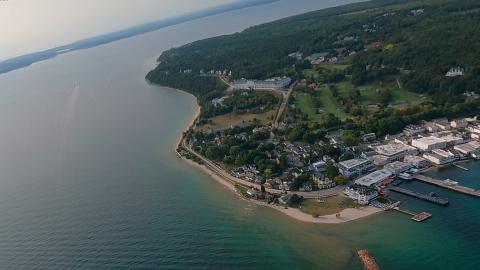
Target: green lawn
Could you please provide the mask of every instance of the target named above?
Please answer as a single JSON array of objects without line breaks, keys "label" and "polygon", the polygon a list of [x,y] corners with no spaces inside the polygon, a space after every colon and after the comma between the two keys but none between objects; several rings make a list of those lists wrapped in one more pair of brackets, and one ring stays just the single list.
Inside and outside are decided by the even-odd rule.
[{"label": "green lawn", "polygon": [[333,114],[339,118],[343,120],[352,116],[345,112],[344,112],[342,108],[336,104],[336,102],[331,92],[328,87],[323,87],[318,91],[321,91],[320,95],[321,99],[322,106],[321,108],[325,111]]},{"label": "green lawn", "polygon": [[334,197],[327,198],[324,202],[320,202],[315,199],[304,199],[301,204],[299,208],[302,212],[309,214],[316,217],[321,216],[329,215],[338,213],[345,209],[350,208],[355,208],[360,206],[351,199],[339,196]]},{"label": "green lawn", "polygon": [[[391,83],[384,86],[389,88],[392,94],[391,105],[403,104],[412,105],[416,105],[426,100],[419,95],[415,93],[400,89],[398,87],[396,83]],[[378,103],[376,91],[381,88],[379,82],[359,87],[361,94],[361,100],[362,104],[367,105],[374,104]],[[349,91],[353,90],[354,88],[353,84],[348,81],[344,81],[336,84],[339,90],[339,94],[345,96],[347,95]]]},{"label": "green lawn", "polygon": [[317,121],[321,115],[317,113],[317,111],[315,107],[311,96],[305,93],[299,93],[295,95],[296,105],[302,112],[307,114],[311,120]]}]

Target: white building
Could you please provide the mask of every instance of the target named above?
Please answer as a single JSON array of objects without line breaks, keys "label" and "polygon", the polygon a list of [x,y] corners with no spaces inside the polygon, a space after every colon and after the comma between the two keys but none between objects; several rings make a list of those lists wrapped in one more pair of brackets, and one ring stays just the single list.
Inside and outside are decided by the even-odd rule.
[{"label": "white building", "polygon": [[379,195],[377,190],[373,188],[366,187],[364,186],[353,185],[346,188],[345,187],[344,194],[346,195],[350,198],[357,201],[360,204],[365,205],[369,204],[371,200],[375,198]]},{"label": "white building", "polygon": [[260,90],[278,90],[286,87],[291,84],[292,80],[291,78],[287,77],[276,77],[271,79],[263,80],[249,80],[245,79],[235,80],[233,83],[233,88],[239,90],[245,90],[249,89]]},{"label": "white building", "polygon": [[464,74],[464,69],[460,67],[456,67],[452,68],[447,72],[445,76],[448,77],[452,77],[463,76]]},{"label": "white building", "polygon": [[389,170],[392,174],[397,175],[398,175],[411,169],[414,166],[410,163],[398,161],[395,161],[395,162],[388,164],[383,168]]},{"label": "white building", "polygon": [[382,170],[375,171],[371,173],[356,180],[355,179],[355,184],[363,186],[370,187],[377,184],[378,183],[391,177],[392,176],[392,172],[386,169],[382,169]]},{"label": "white building", "polygon": [[447,146],[454,146],[463,143],[464,141],[463,137],[457,136],[451,134],[449,135],[440,137],[440,139],[444,140],[446,142]]},{"label": "white building", "polygon": [[386,158],[387,163],[400,160],[404,158],[407,155],[416,155],[419,151],[414,147],[407,145],[399,143],[391,143],[389,144],[377,146],[374,147],[374,151],[379,155],[385,156]]},{"label": "white building", "polygon": [[430,153],[424,153],[423,157],[435,164],[440,165],[447,164],[452,162],[456,160],[457,158],[454,154],[448,151],[443,150],[439,149],[435,149]]},{"label": "white building", "polygon": [[319,161],[312,164],[312,169],[316,172],[324,172],[326,169],[326,162],[322,161]]},{"label": "white building", "polygon": [[417,139],[412,140],[412,146],[413,146],[423,151],[431,151],[435,149],[442,149],[446,148],[447,144],[448,143],[444,140],[433,136],[428,136],[430,137],[424,137]]},{"label": "white building", "polygon": [[420,169],[427,167],[429,164],[428,160],[420,156],[417,156],[409,155],[404,158],[404,162],[412,164],[415,168]]},{"label": "white building", "polygon": [[366,159],[352,159],[350,160],[344,161],[339,163],[338,166],[340,173],[345,176],[351,178],[353,178],[364,174],[375,169],[374,165],[370,160]]},{"label": "white building", "polygon": [[476,141],[471,141],[471,142],[463,144],[457,145],[453,149],[465,155],[468,155],[480,152],[480,142]]}]

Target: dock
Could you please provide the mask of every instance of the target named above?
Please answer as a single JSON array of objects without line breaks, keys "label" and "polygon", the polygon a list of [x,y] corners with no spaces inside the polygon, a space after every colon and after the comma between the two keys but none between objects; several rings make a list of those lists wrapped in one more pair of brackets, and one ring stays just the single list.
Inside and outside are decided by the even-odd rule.
[{"label": "dock", "polygon": [[364,250],[359,250],[358,249],[357,254],[364,266],[364,269],[367,270],[380,270],[380,268],[376,262],[373,256],[371,255],[370,254],[368,250],[362,249]]},{"label": "dock", "polygon": [[418,214],[407,210],[401,209],[398,207],[397,207],[392,208],[392,209],[405,214],[411,216],[411,219],[417,222],[422,222],[426,220],[432,216],[432,214],[427,212],[418,213]]},{"label": "dock", "polygon": [[396,187],[393,187],[389,188],[389,190],[406,195],[430,202],[440,205],[445,206],[445,205],[449,204],[449,200],[447,199],[434,196],[431,194],[423,194],[407,189],[395,186]]},{"label": "dock", "polygon": [[453,164],[453,166],[454,166],[465,171],[469,171],[469,169],[458,164]]},{"label": "dock", "polygon": [[457,184],[452,181],[446,181],[432,178],[432,177],[427,176],[419,174],[413,176],[413,178],[420,181],[437,186],[443,188],[447,189],[460,193],[475,197],[480,198],[480,191],[470,188],[462,186]]}]

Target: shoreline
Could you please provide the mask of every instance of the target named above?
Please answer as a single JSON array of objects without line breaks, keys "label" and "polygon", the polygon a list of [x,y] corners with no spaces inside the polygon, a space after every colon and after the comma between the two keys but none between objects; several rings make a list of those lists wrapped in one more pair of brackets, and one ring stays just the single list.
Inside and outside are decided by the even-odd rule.
[{"label": "shoreline", "polygon": [[[234,193],[244,200],[255,204],[259,206],[270,208],[280,212],[289,217],[301,222],[320,224],[339,224],[361,219],[379,213],[384,212],[384,210],[370,206],[367,206],[359,208],[347,208],[336,214],[314,217],[308,214],[307,214],[296,208],[285,208],[284,206],[268,204],[267,203],[248,199],[239,194],[235,187],[234,183],[231,182],[217,174],[205,166],[194,161],[181,156],[178,154],[177,150],[180,146],[183,140],[183,133],[194,126],[200,115],[201,111],[201,107],[198,103],[198,99],[191,93],[178,89],[167,87],[167,88],[187,94],[191,96],[195,99],[197,108],[188,125],[177,138],[173,151],[174,155],[188,165],[199,170],[224,187],[228,190]],[[340,213],[340,217],[336,216]]]}]

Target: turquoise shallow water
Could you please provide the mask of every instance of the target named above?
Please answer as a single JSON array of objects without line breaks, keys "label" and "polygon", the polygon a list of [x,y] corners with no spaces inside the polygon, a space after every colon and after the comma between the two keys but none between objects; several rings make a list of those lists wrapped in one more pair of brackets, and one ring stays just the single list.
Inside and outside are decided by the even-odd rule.
[{"label": "turquoise shallow water", "polygon": [[[101,47],[73,53],[0,76],[0,268],[5,269],[353,269],[362,269],[353,252],[359,248],[369,248],[384,269],[475,269],[480,262],[479,200],[416,182],[405,185],[423,192],[433,191],[450,199],[451,203],[447,208],[396,195],[409,210],[433,212],[433,219],[421,224],[415,223],[401,213],[386,213],[343,225],[317,225],[300,223],[272,210],[244,202],[200,172],[183,164],[171,153],[176,138],[187,124],[195,109],[194,99],[175,90],[146,85],[144,75],[152,66],[152,60],[162,50],[208,36],[237,31],[248,25],[287,15],[302,6],[307,10],[316,5],[320,6],[318,1],[282,2],[272,6],[239,11],[173,27]],[[474,169],[467,175],[453,168],[440,173],[456,175],[455,180],[471,175],[472,186],[477,182],[480,170]]]}]

